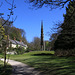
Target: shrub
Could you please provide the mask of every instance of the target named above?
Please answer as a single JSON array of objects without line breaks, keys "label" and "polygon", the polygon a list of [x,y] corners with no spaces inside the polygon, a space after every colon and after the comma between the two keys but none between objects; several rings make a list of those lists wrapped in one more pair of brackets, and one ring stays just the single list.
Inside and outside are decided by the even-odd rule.
[{"label": "shrub", "polygon": [[61,49],[59,49],[55,51],[55,55],[58,56],[75,56],[75,49],[69,49],[65,50]]},{"label": "shrub", "polygon": [[20,47],[16,48],[16,50],[17,54],[21,54],[25,53],[25,49],[23,47]]}]

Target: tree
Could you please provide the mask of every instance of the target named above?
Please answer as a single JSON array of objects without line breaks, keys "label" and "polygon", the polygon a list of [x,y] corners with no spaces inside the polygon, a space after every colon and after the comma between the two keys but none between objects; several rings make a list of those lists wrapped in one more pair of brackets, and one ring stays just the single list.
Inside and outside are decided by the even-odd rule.
[{"label": "tree", "polygon": [[27,51],[29,52],[30,51],[36,51],[34,50],[34,46],[33,42],[29,42],[31,43],[28,43],[28,47]]},{"label": "tree", "polygon": [[41,50],[45,49],[44,48],[44,46],[43,43],[44,43],[43,40],[43,20],[41,23]]},{"label": "tree", "polygon": [[[36,7],[40,8],[45,5],[51,7],[49,8],[54,9],[58,7],[64,7],[68,2],[73,1],[75,0],[28,0],[30,2],[28,3],[33,3],[33,6]],[[26,0],[25,0],[25,1],[26,1]]]},{"label": "tree", "polygon": [[48,41],[44,41],[45,45],[45,50],[49,51],[50,49],[50,42]]},{"label": "tree", "polygon": [[[51,34],[49,31],[48,33],[50,37],[49,40],[50,42],[49,41],[50,49],[50,50],[54,50],[54,44],[57,39],[57,38],[61,33],[62,30],[61,25],[64,24],[60,21],[58,22],[55,24],[54,23],[54,27],[50,30],[54,33]],[[50,35],[51,35],[52,36],[50,36]]]},{"label": "tree", "polygon": [[[11,18],[13,14],[14,16],[13,11],[16,7],[14,4],[14,0],[12,0],[12,3],[11,3],[6,0],[4,1],[8,2],[6,3],[10,5],[10,8],[8,8],[9,12],[7,16],[7,19],[5,21],[3,16],[4,14],[5,13],[0,13],[0,18],[4,20],[2,24],[2,26],[6,25],[8,22],[10,26],[10,23],[12,23],[16,20],[17,17],[16,17],[10,22],[9,21]],[[1,7],[2,5],[4,3],[1,3]]]},{"label": "tree", "polygon": [[15,36],[16,40],[20,41],[21,39],[26,45],[27,43],[27,41],[25,36],[26,34],[24,30],[22,29],[17,28],[12,25],[11,21],[9,21],[5,24],[4,25],[2,24],[6,21],[4,19],[0,18],[0,22],[3,26],[5,30],[5,34],[8,35],[9,35],[10,39],[14,39]]},{"label": "tree", "polygon": [[4,37],[4,29],[2,25],[0,23],[0,43]]},{"label": "tree", "polygon": [[[45,4],[47,8],[48,5],[52,11],[52,9],[60,8],[58,7],[63,8],[66,6],[67,8],[66,4],[67,4],[71,1],[73,1],[74,3],[75,0],[25,0],[25,2],[29,1],[27,2],[32,3],[32,6],[38,8],[42,8]],[[75,11],[75,8],[70,17],[70,19],[72,15],[73,15]]]},{"label": "tree", "polygon": [[[54,48],[55,49],[56,55],[61,54],[61,55],[71,55],[75,53],[74,47],[75,48],[75,13],[74,10],[75,10],[75,1],[71,1],[71,2],[69,2],[68,7],[66,7],[66,14],[64,15],[64,23],[61,25],[62,31],[61,31],[61,34],[58,36],[57,40],[55,41]],[[58,52],[58,50],[63,49],[60,51],[60,53]],[[74,12],[74,13],[73,13]],[[73,52],[72,52],[73,51]]]},{"label": "tree", "polygon": [[[22,29],[21,29],[14,27],[7,27],[10,28],[10,32],[9,35],[10,39],[13,39],[14,41],[14,36],[17,41],[23,41],[26,45],[27,43],[27,41],[25,35],[26,34],[24,30]],[[8,30],[8,32],[9,32],[9,31]]]},{"label": "tree", "polygon": [[5,34],[5,30],[1,24],[0,25],[0,44],[1,48],[0,53],[3,53],[4,51],[4,68],[6,65],[6,47],[7,47],[5,39],[6,41],[7,37]]},{"label": "tree", "polygon": [[[12,25],[11,21],[6,22],[6,23],[5,22],[6,20],[2,18],[0,18],[0,23],[1,23],[1,25],[3,25],[4,29],[5,29],[5,35],[7,35],[11,33],[11,28],[13,25]],[[4,23],[5,23],[5,24]],[[3,24],[4,24],[4,25]]]},{"label": "tree", "polygon": [[[20,41],[21,39],[26,45],[27,43],[27,41],[25,36],[26,34],[24,30],[22,29],[17,28],[12,25],[11,21],[8,21],[5,25],[4,22],[6,21],[4,19],[0,18],[0,23],[2,24],[5,30],[5,34],[8,35],[9,35],[10,39],[14,39],[15,36],[16,40]],[[3,24],[4,24],[4,25],[3,25]]]},{"label": "tree", "polygon": [[40,50],[40,38],[36,37],[35,36],[33,41],[34,49],[35,50]]},{"label": "tree", "polygon": [[4,39],[5,33],[4,34],[5,31],[2,25],[0,23],[0,53],[3,51],[1,50],[2,44],[2,40]]},{"label": "tree", "polygon": [[33,41],[32,42],[28,44],[28,50],[37,51],[35,50],[40,50],[41,46],[40,48],[40,43],[41,39],[38,37],[34,37]]},{"label": "tree", "polygon": [[20,29],[21,34],[22,38],[22,40],[26,45],[28,43],[25,35],[26,35],[26,32],[22,29]]},{"label": "tree", "polygon": [[9,28],[12,29],[10,31],[11,33],[9,35],[11,40],[12,39],[13,39],[13,41],[15,36],[16,40],[20,41],[22,38],[20,30],[21,29],[14,27]]},{"label": "tree", "polygon": [[50,45],[51,51],[53,49],[55,41],[56,41],[58,34],[57,33],[53,33],[50,38]]},{"label": "tree", "polygon": [[[16,8],[14,4],[14,0],[12,0],[12,3],[10,3],[6,0],[5,1],[10,5],[12,6],[8,9],[10,11],[8,15],[6,16],[8,16],[7,19],[8,20],[4,20],[3,17],[1,16],[5,14],[4,13],[0,13],[0,18],[2,19],[5,21],[2,23],[0,22],[2,25],[3,26],[8,22],[13,14],[13,9]],[[0,40],[4,42],[2,42],[4,46],[4,67],[6,67],[6,51],[8,43],[8,39],[6,40],[7,39],[2,40],[4,39]],[[14,18],[14,21],[10,21],[13,23],[15,20]],[[7,34],[6,36],[8,36]],[[5,40],[7,41],[4,41]],[[4,69],[4,71],[5,71],[5,70]]]}]

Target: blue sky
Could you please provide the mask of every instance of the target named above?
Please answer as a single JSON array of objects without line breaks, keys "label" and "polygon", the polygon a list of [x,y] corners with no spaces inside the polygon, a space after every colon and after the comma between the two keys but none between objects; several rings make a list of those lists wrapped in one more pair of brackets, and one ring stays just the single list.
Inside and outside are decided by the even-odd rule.
[{"label": "blue sky", "polygon": [[[44,31],[44,40],[49,40],[50,36],[48,36],[48,33],[46,32],[48,32],[52,33],[51,28],[55,27],[54,26],[54,23],[56,23],[60,21],[63,22],[63,14],[65,13],[65,9],[64,8],[62,9],[58,9],[60,8],[50,11],[49,7],[43,7],[39,9],[35,10],[37,9],[29,9],[30,6],[27,2],[27,4],[23,1],[25,0],[15,0],[16,8],[14,11],[13,19],[16,15],[17,17],[17,18],[13,25],[18,28],[24,29],[26,33],[26,37],[29,43],[30,42],[32,41],[34,37],[39,37],[40,38],[41,31],[40,33],[41,29],[41,20],[43,20],[43,25],[44,29],[43,27]],[[4,0],[0,0],[0,2],[3,2],[3,4],[1,8],[0,7],[0,11],[3,13],[4,11],[5,15],[3,16],[6,20],[7,15],[6,17],[7,13],[9,13],[8,8],[10,8],[10,5],[5,2]],[[9,1],[11,0],[7,0]]]}]

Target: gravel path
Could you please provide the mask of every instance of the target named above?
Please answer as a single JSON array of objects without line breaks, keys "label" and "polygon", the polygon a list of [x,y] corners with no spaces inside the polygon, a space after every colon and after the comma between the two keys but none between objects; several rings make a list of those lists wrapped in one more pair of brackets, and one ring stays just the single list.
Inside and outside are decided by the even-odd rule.
[{"label": "gravel path", "polygon": [[[11,60],[7,61],[9,60],[6,61],[13,67],[12,74],[13,75],[40,75],[40,72],[35,70],[33,69],[35,68],[30,67],[27,65],[17,61]],[[1,59],[2,61],[4,60],[2,59]]]}]

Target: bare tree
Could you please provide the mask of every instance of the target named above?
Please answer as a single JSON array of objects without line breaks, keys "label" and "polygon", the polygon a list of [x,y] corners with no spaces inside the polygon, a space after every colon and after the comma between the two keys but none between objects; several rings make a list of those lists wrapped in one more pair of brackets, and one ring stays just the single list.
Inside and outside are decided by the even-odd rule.
[{"label": "bare tree", "polygon": [[[32,6],[38,9],[38,8],[42,8],[43,6],[50,7],[50,10],[58,8],[64,8],[66,6],[67,8],[67,4],[70,2],[75,2],[75,0],[25,0],[25,2],[28,2],[32,4]],[[72,17],[75,11],[75,8],[70,17],[71,18]],[[68,22],[68,21],[67,20],[67,22]]]},{"label": "bare tree", "polygon": [[33,3],[33,6],[36,7],[40,8],[45,5],[50,7],[52,9],[59,8],[57,7],[62,7],[63,8],[67,3],[71,1],[75,1],[75,0],[29,0],[25,0],[26,3],[28,1],[29,3]]},{"label": "bare tree", "polygon": [[[7,16],[7,21],[6,19],[5,21],[3,17],[4,13],[0,13],[0,18],[2,26],[6,25],[8,23],[9,23],[8,26],[9,25],[15,21],[16,17],[15,18],[14,20],[10,21],[9,21],[11,17],[13,14],[13,10],[16,8],[14,4],[14,0],[12,0],[12,3],[11,3],[6,0],[4,1],[8,2],[6,3],[10,5],[10,8],[8,8],[9,12]],[[4,67],[6,67],[6,53],[8,45],[8,41],[9,43],[8,39],[8,35],[5,36],[7,36],[7,40],[3,39],[4,51]],[[3,3],[2,2],[0,6],[2,6]]]},{"label": "bare tree", "polygon": [[9,12],[7,16],[7,19],[5,21],[3,17],[4,13],[0,13],[0,17],[2,20],[3,21],[2,26],[3,26],[8,23],[10,23],[7,25],[9,25],[15,21],[17,17],[17,16],[13,19],[15,20],[9,21],[12,15],[14,15],[13,12],[13,11],[16,7],[14,4],[14,0],[12,0],[12,3],[11,3],[6,0],[4,1],[8,2],[6,3],[10,5],[10,8],[8,8]]}]

